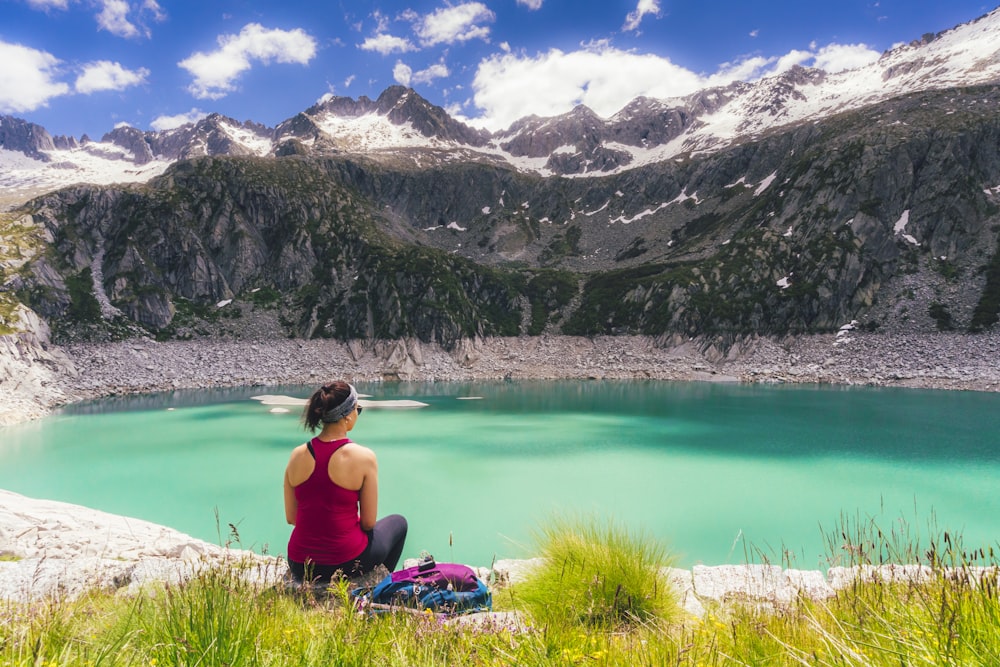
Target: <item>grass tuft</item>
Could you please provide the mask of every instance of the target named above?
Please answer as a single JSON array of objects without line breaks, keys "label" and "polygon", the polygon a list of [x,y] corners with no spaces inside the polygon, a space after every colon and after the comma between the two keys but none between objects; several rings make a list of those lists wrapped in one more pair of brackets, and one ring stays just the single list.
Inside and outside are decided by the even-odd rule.
[{"label": "grass tuft", "polygon": [[664,547],[646,532],[632,532],[614,520],[601,520],[591,517],[556,517],[535,533],[537,551],[545,560],[525,583],[516,587],[513,594],[523,605],[533,619],[541,624],[566,623],[609,628],[636,626],[647,622],[673,619],[677,616],[678,602],[660,569],[671,563]]}]

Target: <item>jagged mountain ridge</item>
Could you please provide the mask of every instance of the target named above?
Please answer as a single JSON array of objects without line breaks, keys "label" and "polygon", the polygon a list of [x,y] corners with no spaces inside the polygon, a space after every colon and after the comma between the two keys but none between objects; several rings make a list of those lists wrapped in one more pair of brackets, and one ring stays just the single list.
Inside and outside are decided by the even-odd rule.
[{"label": "jagged mountain ridge", "polygon": [[43,127],[9,117],[0,118],[0,183],[13,201],[21,189],[34,194],[41,188],[77,182],[103,183],[147,180],[175,160],[204,155],[258,155],[362,153],[414,160],[425,166],[433,161],[476,160],[546,175],[597,175],[717,150],[796,123],[809,122],[920,91],[989,84],[1000,81],[1000,8],[974,21],[887,51],[875,64],[835,74],[795,67],[780,75],[749,83],[739,82],[672,100],[637,99],[606,120],[583,106],[553,118],[527,117],[494,134],[467,126],[410,90],[394,85],[376,99],[332,97],[271,128],[248,121],[242,123],[216,114],[176,130],[148,132],[122,126],[108,133],[99,141],[48,136]]},{"label": "jagged mountain ridge", "polygon": [[895,330],[977,329],[996,320],[1000,275],[996,233],[1000,226],[1000,117],[988,110],[1000,107],[1000,86],[917,94],[729,147],[703,157],[655,164],[592,178],[547,178],[484,162],[446,163],[423,168],[350,154],[292,155],[276,158],[208,156],[178,162],[146,185],[69,188],[37,199],[11,222],[51,240],[50,249],[9,272],[3,286],[53,323],[59,336],[137,324],[161,337],[186,336],[220,322],[238,333],[246,311],[272,308],[288,335],[381,338],[408,336],[450,344],[470,335],[643,333],[670,340],[709,335],[724,348],[748,336],[833,331],[846,324]]}]

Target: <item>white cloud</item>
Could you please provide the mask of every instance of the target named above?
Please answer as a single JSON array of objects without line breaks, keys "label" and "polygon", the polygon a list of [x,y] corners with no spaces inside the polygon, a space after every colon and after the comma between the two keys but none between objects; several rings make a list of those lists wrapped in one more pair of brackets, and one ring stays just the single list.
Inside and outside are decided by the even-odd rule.
[{"label": "white cloud", "polygon": [[423,70],[413,73],[411,81],[415,84],[423,83],[427,84],[431,83],[433,79],[447,77],[450,73],[446,65],[442,63],[437,63]]},{"label": "white cloud", "polygon": [[415,46],[407,39],[387,34],[379,34],[374,37],[367,38],[359,47],[363,50],[377,52],[383,55],[387,55],[394,52],[406,52],[415,50]]},{"label": "white cloud", "polygon": [[543,0],[517,0],[517,5],[522,5],[532,10],[536,10],[540,9],[543,3]]},{"label": "white cloud", "polygon": [[167,17],[155,0],[145,0],[140,4],[131,4],[125,0],[100,0],[101,9],[96,18],[99,27],[117,36],[128,38],[143,37],[150,38],[151,32],[144,22],[149,17],[156,21],[163,21]]},{"label": "white cloud", "polygon": [[655,16],[659,16],[660,12],[659,0],[638,0],[638,4],[636,10],[627,15],[623,30],[628,31],[633,31],[637,29],[645,16],[651,14]]},{"label": "white cloud", "polygon": [[412,78],[413,72],[412,68],[398,60],[395,66],[394,65],[393,74],[394,80],[401,85],[405,86],[409,86]]},{"label": "white cloud", "polygon": [[192,108],[189,112],[172,116],[162,115],[154,119],[150,124],[152,130],[161,131],[175,129],[190,123],[196,123],[208,114],[196,108]]},{"label": "white cloud", "polygon": [[154,19],[158,21],[162,21],[166,19],[166,14],[159,5],[156,0],[144,0],[142,7],[143,9],[148,11],[153,14]]},{"label": "white cloud", "polygon": [[821,48],[815,57],[814,66],[832,73],[858,68],[876,61],[880,56],[879,52],[863,44],[840,45],[832,44]]},{"label": "white cloud", "polygon": [[352,74],[345,79],[344,83],[344,87],[346,88],[350,87],[353,82],[356,78],[356,75]]},{"label": "white cloud", "polygon": [[660,56],[616,49],[605,41],[583,45],[579,51],[565,52],[555,49],[532,57],[512,52],[498,53],[480,62],[473,83],[473,104],[482,114],[468,122],[494,131],[506,128],[517,119],[533,114],[545,117],[566,113],[579,104],[584,104],[603,117],[610,117],[636,97],[670,98],[688,95],[702,89],[727,85],[735,81],[751,81],[784,73],[796,65],[814,66],[832,72],[867,64],[877,59],[880,54],[862,45],[829,45],[817,50],[813,44],[809,50],[793,50],[781,56],[755,56],[720,65],[711,75],[699,74],[679,66]]},{"label": "white cloud", "polygon": [[32,111],[47,104],[50,99],[69,93],[71,88],[65,83],[57,81],[59,60],[49,53],[20,45],[0,41],[0,112],[9,113],[18,113]]},{"label": "white cloud", "polygon": [[101,8],[96,17],[98,28],[120,37],[129,38],[151,36],[151,32],[145,23],[148,18],[158,22],[166,19],[166,15],[156,0],[144,0],[138,3],[131,3],[126,0],[93,0],[83,3],[79,0],[27,0],[28,4],[34,9],[47,11],[51,9],[67,10],[72,2]]},{"label": "white cloud", "polygon": [[470,2],[459,5],[441,8],[426,16],[415,26],[415,31],[424,46],[430,46],[442,43],[450,44],[475,39],[487,39],[491,28],[478,24],[493,22],[496,16],[487,6],[479,2]]},{"label": "white cloud", "polygon": [[197,52],[177,64],[195,77],[188,89],[197,98],[219,99],[235,89],[236,81],[242,73],[250,69],[253,61],[267,65],[272,62],[306,64],[316,55],[316,41],[301,28],[288,31],[277,29],[266,29],[258,23],[246,24],[238,35],[222,35],[217,38],[220,48],[210,53]]},{"label": "white cloud", "polygon": [[632,99],[640,95],[662,98],[691,94],[705,85],[703,78],[659,56],[635,54],[599,44],[577,51],[567,53],[554,49],[532,58],[507,53],[495,55],[481,62],[473,81],[475,105],[484,111],[483,125],[495,130],[507,127],[515,120],[529,114],[549,116],[567,112],[579,104],[585,104],[601,116],[612,115]]},{"label": "white cloud", "polygon": [[103,61],[95,61],[84,66],[83,72],[79,75],[75,83],[76,92],[86,94],[107,90],[121,90],[127,87],[144,83],[149,73],[148,69],[127,70],[117,62]]},{"label": "white cloud", "polygon": [[28,4],[33,8],[39,10],[46,10],[53,8],[65,10],[68,9],[69,0],[27,0]]},{"label": "white cloud", "polygon": [[103,10],[97,15],[98,27],[115,35],[123,37],[139,37],[139,29],[128,20],[129,4],[124,0],[103,0]]},{"label": "white cloud", "polygon": [[759,29],[755,29],[749,32],[749,36],[755,38],[759,36]]}]

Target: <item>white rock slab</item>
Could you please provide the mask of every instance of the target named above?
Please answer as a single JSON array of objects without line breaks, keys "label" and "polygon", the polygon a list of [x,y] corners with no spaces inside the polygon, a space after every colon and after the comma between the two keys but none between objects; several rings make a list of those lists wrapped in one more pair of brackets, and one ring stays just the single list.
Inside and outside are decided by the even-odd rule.
[{"label": "white rock slab", "polygon": [[197,539],[178,531],[143,520],[116,515],[68,503],[30,498],[0,489],[0,552],[5,558],[0,564],[0,599],[28,600],[52,596],[75,596],[92,587],[133,590],[152,581],[182,581],[205,568],[236,561],[251,581],[281,580],[288,568],[282,559],[261,556],[248,551],[232,550]]}]

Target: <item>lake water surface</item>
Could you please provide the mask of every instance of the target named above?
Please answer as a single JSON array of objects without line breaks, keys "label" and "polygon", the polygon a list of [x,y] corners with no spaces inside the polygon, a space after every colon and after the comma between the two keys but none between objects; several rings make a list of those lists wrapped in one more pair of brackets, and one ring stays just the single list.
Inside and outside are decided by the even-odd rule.
[{"label": "lake water surface", "polygon": [[[351,437],[377,451],[380,467],[380,514],[399,512],[410,520],[406,558],[428,550],[439,559],[487,565],[495,558],[532,556],[531,531],[557,513],[584,513],[613,518],[656,535],[679,557],[679,565],[743,563],[749,549],[761,550],[775,563],[786,553],[797,568],[828,567],[824,533],[836,528],[842,515],[876,518],[883,527],[901,521],[924,533],[930,524],[964,534],[966,544],[997,544],[1000,529],[1000,394],[883,389],[745,386],[695,383],[570,381],[565,382],[358,384],[373,400],[409,398],[429,404],[412,410],[367,409]],[[284,555],[289,530],[282,515],[282,473],[291,448],[305,440],[297,409],[277,415],[249,396],[265,394],[307,395],[312,387],[270,387],[238,390],[182,392],[101,401],[71,408],[38,422],[0,429],[0,487],[34,497],[61,500],[156,522],[216,543],[231,539],[234,525],[243,547]]]}]

